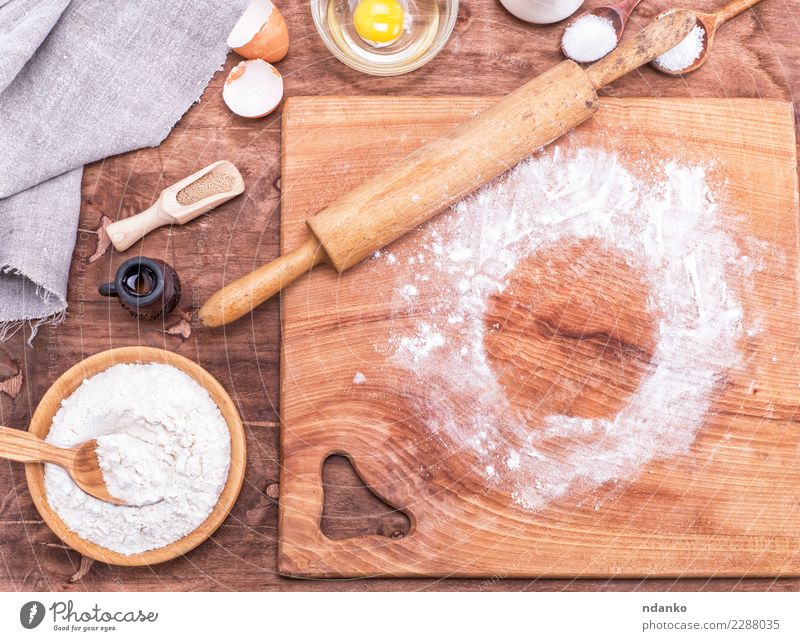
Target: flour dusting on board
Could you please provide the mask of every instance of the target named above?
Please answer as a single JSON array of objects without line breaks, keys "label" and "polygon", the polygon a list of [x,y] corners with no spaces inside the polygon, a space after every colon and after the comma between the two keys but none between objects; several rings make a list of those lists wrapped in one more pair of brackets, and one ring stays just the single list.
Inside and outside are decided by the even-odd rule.
[{"label": "flour dusting on board", "polygon": [[[635,478],[648,461],[686,452],[694,440],[724,372],[741,362],[737,342],[758,319],[746,319],[736,293],[759,266],[741,251],[720,224],[718,206],[706,183],[706,168],[674,162],[637,161],[637,175],[652,176],[646,183],[636,178],[617,155],[586,148],[569,152],[557,147],[546,154],[529,159],[427,225],[409,258],[383,252],[374,259],[397,274],[393,305],[397,318],[389,345],[391,360],[408,372],[409,389],[425,389],[424,396],[410,394],[416,413],[436,437],[475,459],[477,468],[487,484],[508,492],[522,507],[536,511],[565,496],[598,497],[601,488],[613,488]],[[540,416],[535,419],[511,404],[484,348],[485,317],[490,298],[506,289],[509,276],[524,258],[542,250],[581,240],[591,240],[612,251],[644,276],[649,293],[645,308],[655,323],[654,348],[647,371],[620,410],[607,418],[590,418],[558,414]],[[402,321],[412,307],[415,326]]]}]

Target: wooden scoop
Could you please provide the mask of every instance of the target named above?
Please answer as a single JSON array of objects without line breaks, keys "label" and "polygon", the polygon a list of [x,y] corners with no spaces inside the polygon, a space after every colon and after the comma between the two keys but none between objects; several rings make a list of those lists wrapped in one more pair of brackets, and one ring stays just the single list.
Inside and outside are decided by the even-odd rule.
[{"label": "wooden scoop", "polygon": [[23,463],[51,463],[59,466],[66,470],[76,484],[86,493],[101,500],[118,505],[125,505],[124,501],[116,498],[110,494],[97,458],[96,449],[97,444],[95,440],[86,441],[76,448],[63,448],[55,446],[26,431],[0,426],[0,457]]},{"label": "wooden scoop", "polygon": [[[699,68],[707,59],[713,44],[716,31],[724,23],[760,2],[762,0],[734,0],[715,13],[707,13],[695,12],[697,23],[704,31],[702,49],[697,59],[689,66],[679,70],[670,70],[659,65],[654,59],[651,63],[653,67],[664,74],[676,76],[687,74]],[[670,12],[670,11],[660,14],[659,18]]]},{"label": "wooden scoop", "polygon": [[[611,22],[615,30],[617,43],[621,38],[629,18],[633,11],[642,0],[623,0],[615,4],[597,7],[588,10],[573,18],[565,27],[565,31],[571,27],[578,20],[588,15],[593,15],[607,19]],[[562,51],[565,56],[569,57],[564,49],[562,43]]]},{"label": "wooden scoop", "polygon": [[[146,210],[136,215],[110,224],[106,230],[115,248],[119,251],[124,251],[149,232],[161,226],[175,224],[182,225],[240,194],[244,191],[244,182],[239,171],[231,162],[223,160],[211,164],[163,190],[156,202]],[[221,190],[218,182],[213,182],[220,177],[231,185]]]},{"label": "wooden scoop", "polygon": [[598,107],[597,90],[675,46],[691,31],[695,24],[694,13],[680,9],[653,21],[636,36],[623,42],[611,53],[585,70],[571,60],[564,61],[439,138],[431,142],[339,198],[308,221],[310,236],[299,247],[215,293],[198,312],[199,319],[208,327],[219,326],[240,318],[319,263],[328,261],[339,273],[352,266],[501,174],[529,155],[591,117]]}]

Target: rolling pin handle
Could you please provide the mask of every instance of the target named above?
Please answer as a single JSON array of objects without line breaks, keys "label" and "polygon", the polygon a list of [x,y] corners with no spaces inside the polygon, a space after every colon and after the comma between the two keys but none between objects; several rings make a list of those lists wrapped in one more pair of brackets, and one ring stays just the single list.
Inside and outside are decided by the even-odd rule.
[{"label": "rolling pin handle", "polygon": [[283,288],[328,258],[316,237],[311,236],[295,249],[228,285],[224,287],[209,298],[198,312],[198,317],[206,327],[218,327],[237,320],[276,294]]}]

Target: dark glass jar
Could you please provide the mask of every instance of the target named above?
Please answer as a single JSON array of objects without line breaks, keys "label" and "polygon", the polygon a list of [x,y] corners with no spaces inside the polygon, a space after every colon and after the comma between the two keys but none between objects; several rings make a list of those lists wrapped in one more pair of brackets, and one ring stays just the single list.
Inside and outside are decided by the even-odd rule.
[{"label": "dark glass jar", "polygon": [[164,261],[142,257],[136,257],[127,260],[118,268],[113,282],[105,283],[99,287],[99,293],[104,296],[117,297],[121,305],[133,315],[145,320],[154,320],[172,311],[179,302],[181,290],[180,280],[174,269]]}]

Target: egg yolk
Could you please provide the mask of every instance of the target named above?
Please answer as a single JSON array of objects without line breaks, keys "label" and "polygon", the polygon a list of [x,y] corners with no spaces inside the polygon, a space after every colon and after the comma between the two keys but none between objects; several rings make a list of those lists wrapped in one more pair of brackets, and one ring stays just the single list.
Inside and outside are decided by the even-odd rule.
[{"label": "egg yolk", "polygon": [[365,40],[372,43],[386,44],[398,39],[403,32],[404,12],[403,8],[398,0],[362,0],[357,6],[354,13],[354,27],[359,36]]}]

